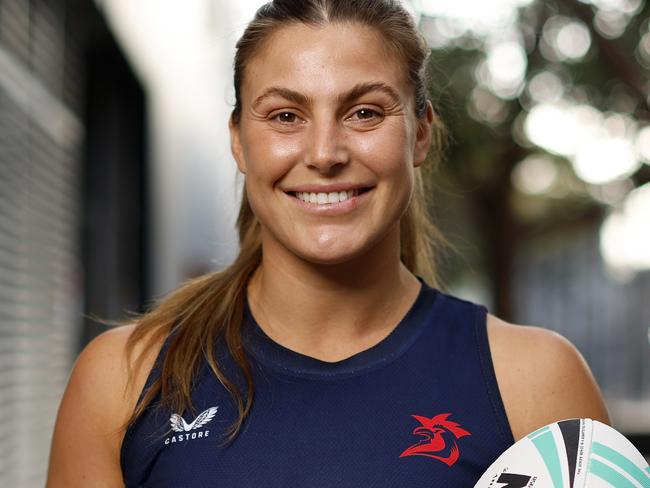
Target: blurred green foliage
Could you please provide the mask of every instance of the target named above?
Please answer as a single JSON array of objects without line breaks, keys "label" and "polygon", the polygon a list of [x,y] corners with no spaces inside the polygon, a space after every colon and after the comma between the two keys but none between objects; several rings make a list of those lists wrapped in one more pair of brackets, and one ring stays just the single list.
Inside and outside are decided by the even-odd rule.
[{"label": "blurred green foliage", "polygon": [[[533,143],[526,134],[525,124],[531,110],[542,102],[531,92],[531,83],[540,73],[551,74],[537,79],[537,91],[557,91],[558,86],[544,86],[543,79],[560,80],[560,93],[553,102],[592,106],[606,117],[619,114],[639,131],[650,122],[649,100],[650,86],[650,7],[641,0],[612,0],[595,5],[572,0],[537,1],[519,8],[515,21],[500,32],[478,33],[451,20],[423,15],[420,23],[425,36],[434,38],[429,72],[433,82],[431,96],[451,135],[447,157],[435,174],[435,212],[440,228],[459,251],[447,257],[443,265],[443,278],[452,285],[469,275],[486,278],[493,292],[496,312],[507,318],[511,317],[511,286],[514,261],[522,246],[543,233],[561,233],[565,229],[584,224],[597,225],[612,207],[620,203],[630,191],[650,181],[650,165],[641,163],[634,172],[601,184],[593,184],[578,177],[570,158]],[[525,59],[520,84],[506,95],[486,81],[486,64],[497,44],[519,45]],[[555,168],[553,183],[544,192],[526,192],[517,187],[513,174],[521,161],[534,154],[544,156]],[[566,57],[552,44],[557,43],[575,57]],[[508,72],[509,64],[506,58],[498,67]],[[586,41],[585,55],[574,56]],[[454,34],[445,38],[440,31]]]}]

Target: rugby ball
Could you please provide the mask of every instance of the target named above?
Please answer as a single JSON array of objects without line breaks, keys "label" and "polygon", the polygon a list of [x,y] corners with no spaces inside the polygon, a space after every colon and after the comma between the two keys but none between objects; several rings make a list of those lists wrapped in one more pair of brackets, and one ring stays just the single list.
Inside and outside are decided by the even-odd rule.
[{"label": "rugby ball", "polygon": [[638,450],[624,436],[614,429],[602,423],[589,419],[570,419],[547,425],[518,441],[501,455],[482,476],[474,488],[618,488],[650,488],[650,469],[647,462]]}]

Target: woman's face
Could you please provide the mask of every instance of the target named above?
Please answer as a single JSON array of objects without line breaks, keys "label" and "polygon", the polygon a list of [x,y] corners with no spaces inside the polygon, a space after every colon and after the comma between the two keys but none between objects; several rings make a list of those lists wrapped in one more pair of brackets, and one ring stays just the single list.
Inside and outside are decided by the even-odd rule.
[{"label": "woman's face", "polygon": [[295,23],[276,31],[246,66],[242,91],[242,110],[239,125],[231,125],[232,149],[239,168],[245,174],[248,199],[262,226],[262,240],[265,256],[287,253],[313,263],[338,264],[354,259],[382,243],[399,247],[399,220],[407,207],[413,190],[414,168],[424,161],[430,142],[432,111],[422,120],[416,118],[412,90],[402,65],[386,48],[380,34],[365,25],[347,23],[316,28]]}]

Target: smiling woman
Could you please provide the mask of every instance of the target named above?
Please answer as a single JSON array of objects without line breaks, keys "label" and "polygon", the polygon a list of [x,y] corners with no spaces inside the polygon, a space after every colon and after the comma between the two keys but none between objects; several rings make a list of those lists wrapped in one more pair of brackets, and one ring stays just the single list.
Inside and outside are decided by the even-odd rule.
[{"label": "smiling woman", "polygon": [[509,325],[486,313],[485,308],[437,291],[431,244],[435,229],[427,218],[422,167],[441,153],[442,127],[427,97],[423,74],[428,52],[408,13],[394,0],[274,0],[261,8],[239,41],[235,63],[236,103],[230,121],[232,151],[246,184],[238,221],[241,252],[231,267],[187,283],[135,323],[99,336],[80,356],[61,407],[52,452],[49,486],[118,486],[430,486],[447,487],[472,486],[482,473],[514,440],[545,424],[568,417],[592,417],[607,421],[607,413],[586,365],[572,346],[560,337],[540,329]]},{"label": "smiling woman", "polygon": [[[351,24],[336,24],[324,28],[297,23],[275,32],[260,51],[248,61],[241,92],[242,108],[231,124],[233,153],[239,168],[246,176],[247,196],[257,218],[262,222],[261,234],[263,250],[274,249],[274,261],[282,260],[284,272],[294,275],[292,257],[327,264],[347,263],[362,255],[393,252],[399,242],[399,221],[408,206],[413,191],[414,169],[424,161],[430,142],[433,114],[429,105],[423,118],[416,117],[412,90],[404,78],[400,60],[386,48],[378,49],[384,42],[381,34],[371,27]],[[345,39],[344,48],[338,46]]]}]

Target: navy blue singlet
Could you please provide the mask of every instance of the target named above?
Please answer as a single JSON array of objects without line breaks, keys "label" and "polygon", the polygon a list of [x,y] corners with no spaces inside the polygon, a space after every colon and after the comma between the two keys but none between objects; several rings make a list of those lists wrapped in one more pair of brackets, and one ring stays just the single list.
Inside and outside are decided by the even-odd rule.
[{"label": "navy blue singlet", "polygon": [[[126,432],[120,457],[126,487],[222,488],[327,487],[471,488],[489,465],[514,442],[494,375],[487,337],[485,308],[448,296],[424,285],[411,309],[390,335],[374,347],[336,363],[327,363],[286,349],[264,335],[247,308],[244,325],[245,344],[253,369],[255,392],[253,409],[238,437],[229,445],[224,444],[223,432],[237,416],[229,394],[205,365],[192,392],[196,412],[172,412],[159,407],[149,407]],[[165,352],[164,346],[144,388],[159,374],[158,365]],[[234,369],[227,356],[218,351],[226,368]]]}]

